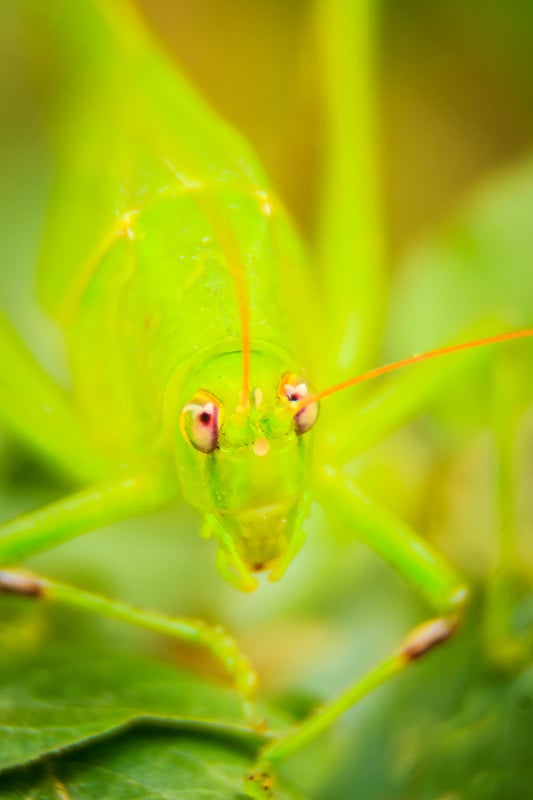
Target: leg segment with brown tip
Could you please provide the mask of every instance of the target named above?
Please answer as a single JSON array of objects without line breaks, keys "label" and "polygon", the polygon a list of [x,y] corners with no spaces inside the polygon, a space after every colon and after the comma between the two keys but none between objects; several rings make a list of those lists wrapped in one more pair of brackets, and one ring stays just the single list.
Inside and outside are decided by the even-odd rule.
[{"label": "leg segment with brown tip", "polygon": [[417,660],[434,648],[448,640],[455,631],[457,627],[457,620],[452,618],[436,618],[425,622],[418,626],[407,636],[402,645],[399,652],[404,656],[407,662],[411,662]]},{"label": "leg segment with brown tip", "polygon": [[0,526],[0,592],[53,601],[117,619],[207,648],[231,676],[237,688],[245,697],[249,697],[255,687],[256,677],[247,659],[239,650],[235,642],[222,628],[210,626],[198,620],[170,617],[154,612],[142,610],[59,582],[39,577],[16,566],[29,557],[104,525],[161,507],[173,496],[174,488],[157,475],[142,475],[122,476],[113,482],[87,488],[54,503],[21,516]]},{"label": "leg segment with brown tip", "polygon": [[398,649],[364,676],[346,689],[336,698],[322,706],[287,734],[270,743],[261,750],[256,767],[245,779],[245,790],[251,797],[273,797],[272,774],[280,763],[325,731],[345,712],[373,690],[404,670],[451,637],[457,628],[462,610],[468,598],[468,591],[445,560],[425,541],[419,537],[404,523],[363,495],[355,484],[341,473],[330,468],[325,468],[319,478],[317,489],[320,498],[352,525],[357,536],[382,557],[419,592],[423,595],[439,615],[424,622],[409,633]]},{"label": "leg segment with brown tip", "polygon": [[33,574],[24,570],[0,570],[0,592],[7,594],[15,594],[27,597],[42,598],[45,594],[45,582]]},{"label": "leg segment with brown tip", "polygon": [[272,773],[276,766],[323,732],[341,715],[373,690],[404,670],[414,662],[448,639],[457,628],[457,619],[441,617],[429,620],[414,629],[407,637],[396,652],[384,660],[363,677],[333,700],[315,710],[313,714],[290,732],[271,743],[261,750],[257,766],[245,779],[245,788],[250,797],[272,797]]},{"label": "leg segment with brown tip", "polygon": [[0,569],[0,592],[51,601],[109,617],[206,648],[220,662],[235,684],[235,688],[248,699],[256,687],[256,676],[248,660],[240,651],[234,639],[220,626],[211,626],[199,620],[187,618],[173,617],[157,612],[144,610],[56,581],[41,577],[25,570],[17,569]]}]

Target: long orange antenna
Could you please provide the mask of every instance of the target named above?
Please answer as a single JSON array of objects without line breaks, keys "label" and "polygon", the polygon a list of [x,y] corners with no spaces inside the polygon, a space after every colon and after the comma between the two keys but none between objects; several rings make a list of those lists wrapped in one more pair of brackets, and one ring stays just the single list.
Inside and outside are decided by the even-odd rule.
[{"label": "long orange antenna", "polygon": [[219,227],[220,231],[219,238],[225,253],[227,266],[234,285],[240,324],[242,359],[242,376],[241,403],[244,408],[248,408],[250,401],[250,372],[251,350],[251,328],[250,305],[247,278],[241,253],[231,230],[221,222]]},{"label": "long orange antenna", "polygon": [[419,362],[425,361],[459,351],[513,340],[533,336],[533,328],[507,333],[458,344],[447,346],[411,356],[401,360],[375,368],[319,392],[302,400],[298,404],[298,408],[302,408],[319,400],[357,384],[365,382],[380,376]]},{"label": "long orange antenna", "polygon": [[242,403],[245,408],[249,405],[250,385],[251,332],[249,300],[246,279],[242,269],[236,271],[232,271],[232,275],[235,285],[240,322],[241,332],[242,364]]},{"label": "long orange antenna", "polygon": [[243,407],[248,408],[250,401],[251,324],[250,307],[247,278],[241,253],[230,225],[226,219],[222,217],[218,210],[207,203],[204,197],[199,194],[198,201],[215,232],[224,253],[227,266],[234,285],[241,332],[242,366],[242,377],[241,402]]}]

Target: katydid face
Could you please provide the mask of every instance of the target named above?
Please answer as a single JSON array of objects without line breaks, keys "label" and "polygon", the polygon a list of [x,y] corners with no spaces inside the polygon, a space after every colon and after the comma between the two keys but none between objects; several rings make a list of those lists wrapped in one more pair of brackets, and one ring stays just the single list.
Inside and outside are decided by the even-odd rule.
[{"label": "katydid face", "polygon": [[307,474],[310,442],[309,431],[317,417],[318,407],[312,404],[300,410],[297,403],[307,394],[307,382],[287,370],[283,359],[259,353],[252,353],[251,388],[247,398],[238,390],[242,361],[240,353],[230,353],[215,359],[194,374],[186,384],[176,445],[177,468],[185,498],[200,511],[204,518],[203,534],[216,537],[219,544],[218,567],[224,578],[241,590],[250,591],[258,585],[252,573],[269,569],[271,581],[279,578],[303,542],[302,524],[308,512]]}]

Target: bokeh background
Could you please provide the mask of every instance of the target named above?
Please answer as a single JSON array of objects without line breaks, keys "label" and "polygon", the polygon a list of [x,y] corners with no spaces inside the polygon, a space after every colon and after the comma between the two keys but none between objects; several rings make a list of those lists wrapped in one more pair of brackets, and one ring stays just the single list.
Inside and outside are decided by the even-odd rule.
[{"label": "bokeh background", "polygon": [[[508,434],[516,440],[521,574],[514,579],[509,625],[526,632],[531,618],[528,565],[533,564],[531,486],[533,429],[527,363],[532,350],[522,347],[503,366],[482,358],[450,379],[417,420],[356,459],[350,467],[366,489],[432,539],[477,587],[470,619],[452,644],[347,715],[333,731],[287,767],[289,778],[319,800],[412,800],[416,798],[525,800],[533,796],[533,673],[521,662],[504,666],[492,657],[486,631],[488,584],[497,562],[498,519],[493,397],[511,385],[519,398]],[[424,3],[420,0],[383,1],[378,46],[378,125],[391,283],[388,347],[401,353],[426,347],[427,321],[420,309],[429,297],[441,301],[431,309],[444,338],[460,331],[479,314],[500,313],[506,323],[526,326],[533,316],[533,177],[529,160],[533,138],[533,6],[528,1]],[[279,586],[263,586],[256,597],[240,597],[216,576],[213,544],[198,539],[196,514],[185,509],[93,534],[33,561],[39,570],[142,604],[223,622],[235,631],[259,669],[266,692],[297,714],[334,693],[395,646],[408,629],[427,613],[403,582],[321,509],[313,507],[307,547]],[[148,23],[213,107],[249,137],[312,249],[315,230],[324,143],[320,73],[311,2],[304,0],[212,1],[140,0]],[[61,336],[37,307],[33,280],[51,175],[48,145],[42,127],[42,99],[26,59],[25,36],[8,0],[1,44],[0,214],[2,306],[41,360],[59,378],[65,380]],[[0,450],[2,517],[61,495],[62,480],[5,437]],[[104,622],[102,628],[120,647],[138,646],[211,675],[213,667],[195,654]],[[479,198],[473,230],[460,219],[472,193]],[[431,244],[434,230],[444,228],[444,244]],[[466,298],[464,318],[457,310],[458,298]]]},{"label": "bokeh background", "polygon": [[[384,192],[390,239],[396,253],[453,209],[461,195],[490,172],[530,152],[533,130],[531,54],[533,11],[527,0],[512,0],[507,4],[477,1],[426,4],[420,0],[383,0],[378,44],[380,136]],[[307,232],[312,232],[322,144],[321,127],[320,67],[313,28],[312,3],[302,0],[260,2],[208,0],[197,3],[143,0],[139,3],[151,25],[212,104],[251,139],[280,192]]]}]

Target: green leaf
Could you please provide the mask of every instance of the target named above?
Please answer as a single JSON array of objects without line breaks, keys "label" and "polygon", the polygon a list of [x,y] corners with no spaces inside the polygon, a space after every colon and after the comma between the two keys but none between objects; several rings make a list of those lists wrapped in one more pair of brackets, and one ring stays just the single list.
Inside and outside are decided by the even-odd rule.
[{"label": "green leaf", "polygon": [[[64,638],[35,635],[32,641],[27,621],[12,627],[21,631],[9,649],[3,648],[4,654],[0,668],[0,770],[5,770],[85,743],[140,722],[150,722],[207,732],[240,735],[255,749],[264,738],[251,728],[245,717],[242,700],[234,691],[159,661],[86,641],[66,628]],[[24,646],[24,634],[31,643]]]},{"label": "green leaf", "polygon": [[[203,735],[170,731],[142,729],[137,730],[61,758],[53,759],[42,765],[1,778],[1,800],[113,800],[244,800],[243,779],[253,754],[232,740]],[[297,795],[281,786],[276,792],[276,800],[297,800]]]}]

